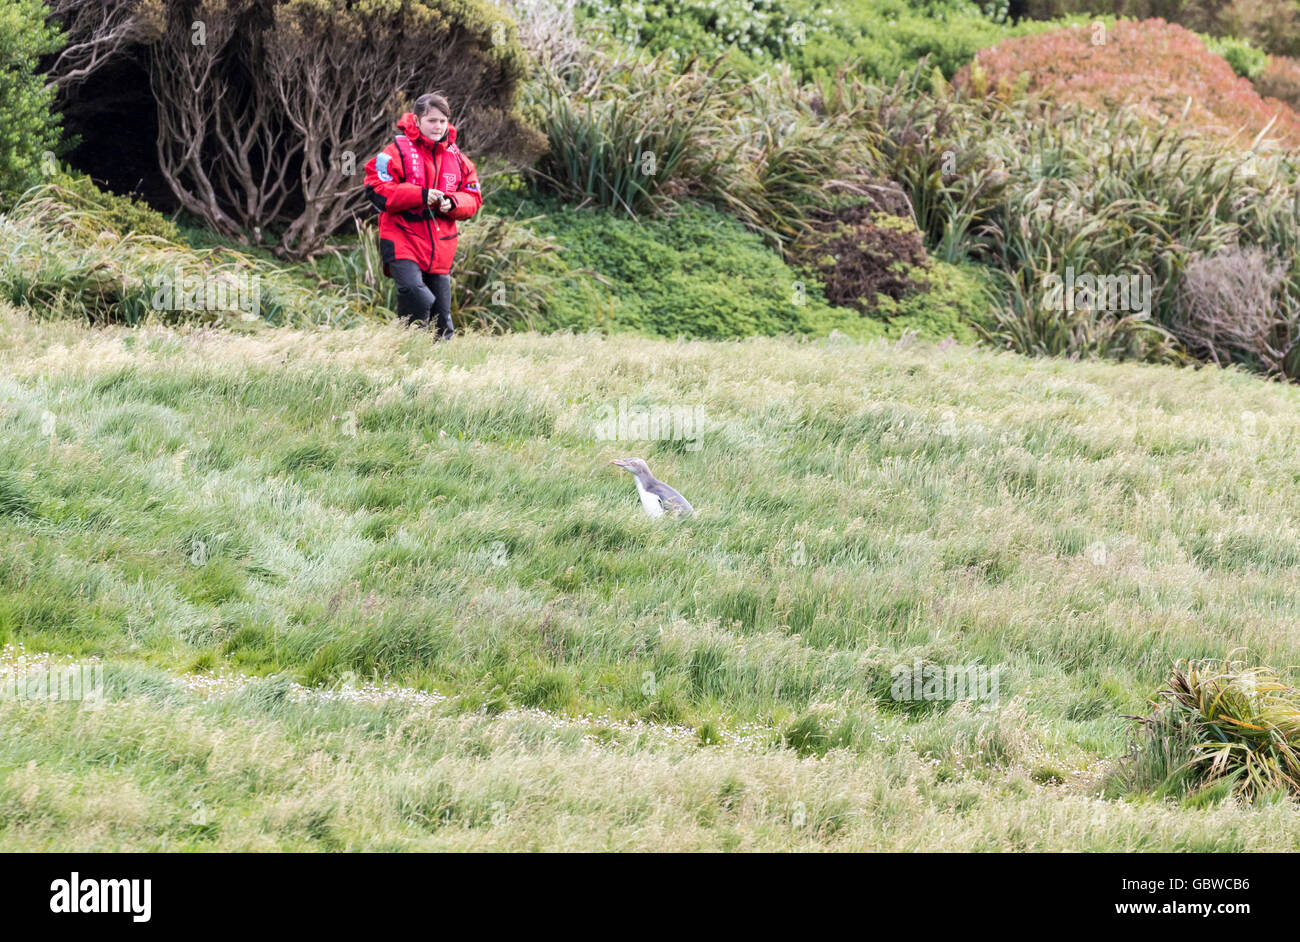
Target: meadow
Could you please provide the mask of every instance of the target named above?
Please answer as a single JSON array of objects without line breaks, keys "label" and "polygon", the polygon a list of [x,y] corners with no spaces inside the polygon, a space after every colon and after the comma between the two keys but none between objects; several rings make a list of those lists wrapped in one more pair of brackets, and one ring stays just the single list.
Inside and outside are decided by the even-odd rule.
[{"label": "meadow", "polygon": [[[40,320],[0,302],[0,674],[39,659],[104,665],[105,698],[85,704],[0,698],[0,850],[314,849],[1296,850],[1293,805],[1278,796],[1244,806],[1215,786],[1180,795],[1120,786],[1134,723],[1179,658],[1235,657],[1297,681],[1300,479],[1291,459],[1300,430],[1296,388],[1241,371],[1044,358],[930,340],[772,337],[717,342],[589,333],[466,334],[447,346],[397,327],[111,326]],[[917,663],[998,669],[997,702],[898,699],[890,693],[897,666]],[[630,409],[685,409],[700,420],[689,436],[640,442],[602,438],[600,414],[622,402]],[[630,478],[608,461],[636,454],[695,504],[695,518],[653,521],[642,513]]]}]

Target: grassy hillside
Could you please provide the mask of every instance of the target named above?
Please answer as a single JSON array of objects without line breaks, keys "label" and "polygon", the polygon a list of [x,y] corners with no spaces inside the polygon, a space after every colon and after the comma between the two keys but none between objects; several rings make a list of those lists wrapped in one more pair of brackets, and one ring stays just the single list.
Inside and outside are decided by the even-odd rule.
[{"label": "grassy hillside", "polygon": [[[351,330],[88,328],[0,309],[0,617],[1,671],[33,656],[104,660],[111,698],[101,706],[0,700],[0,849],[766,848],[1295,850],[1288,806],[1232,807],[1217,791],[1178,801],[1116,791],[1106,773],[1125,749],[1128,724],[1177,658],[1236,654],[1297,680],[1300,477],[1294,469],[1298,390],[1239,373],[1023,358],[958,345],[759,339],[731,343],[557,334],[469,335],[446,347],[387,326]],[[1002,680],[996,707],[892,699],[891,668],[922,662],[998,666]],[[629,442],[600,439],[600,409],[673,406],[701,419],[696,440]],[[652,521],[641,513],[630,478],[608,460],[638,454],[697,507],[689,521]]]}]

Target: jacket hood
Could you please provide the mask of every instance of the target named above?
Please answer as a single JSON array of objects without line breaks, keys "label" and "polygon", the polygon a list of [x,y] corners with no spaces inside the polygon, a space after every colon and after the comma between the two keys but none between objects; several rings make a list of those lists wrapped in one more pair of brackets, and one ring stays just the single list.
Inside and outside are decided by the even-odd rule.
[{"label": "jacket hood", "polygon": [[[423,142],[432,149],[437,143],[420,132],[417,118],[413,112],[406,112],[397,123],[397,129],[415,143]],[[455,142],[457,134],[456,128],[449,121],[446,134],[441,143],[448,147]]]}]

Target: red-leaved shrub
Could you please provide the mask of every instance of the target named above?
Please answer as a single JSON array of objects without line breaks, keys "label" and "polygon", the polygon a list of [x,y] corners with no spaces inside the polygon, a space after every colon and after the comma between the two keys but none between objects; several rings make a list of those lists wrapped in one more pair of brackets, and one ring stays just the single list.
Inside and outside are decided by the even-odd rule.
[{"label": "red-leaved shrub", "polygon": [[930,264],[922,236],[910,218],[881,212],[871,203],[847,207],[821,214],[813,224],[814,231],[807,241],[796,247],[796,257],[823,280],[826,299],[836,305],[851,307],[865,313],[877,309],[879,295],[899,300],[921,289]]},{"label": "red-leaved shrub", "polygon": [[1271,122],[1267,135],[1289,146],[1300,146],[1300,116],[1281,100],[1262,98],[1250,81],[1235,74],[1225,59],[1208,51],[1200,38],[1185,28],[1155,18],[1139,22],[1120,20],[1110,29],[1101,25],[1068,27],[1045,33],[1008,39],[977,54],[972,66],[963,67],[953,82],[982,94],[986,88],[1012,89],[1018,81],[1056,101],[1075,102],[1100,111],[1128,107],[1151,120],[1163,123],[1179,117],[1187,107],[1186,122],[1197,128],[1233,137],[1244,147]]}]

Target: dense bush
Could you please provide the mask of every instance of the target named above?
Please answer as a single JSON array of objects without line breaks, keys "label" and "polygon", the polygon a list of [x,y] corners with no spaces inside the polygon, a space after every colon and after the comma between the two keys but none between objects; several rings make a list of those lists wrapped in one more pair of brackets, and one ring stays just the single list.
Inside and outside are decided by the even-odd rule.
[{"label": "dense bush", "polygon": [[[952,263],[973,257],[987,259],[983,239],[1007,176],[1001,154],[1002,143],[988,114],[999,106],[996,101],[957,101],[940,73],[931,74],[928,94],[923,68],[918,67],[886,87],[858,81],[821,82],[817,94],[823,111],[850,117],[853,136],[865,138],[870,156],[863,162],[866,173],[902,190],[906,206],[937,257]],[[868,191],[878,199],[884,194],[874,186]]]},{"label": "dense bush", "polygon": [[547,156],[529,171],[533,187],[579,204],[622,209],[630,213],[670,210],[679,198],[690,197],[724,208],[779,247],[807,232],[811,212],[830,207],[836,194],[861,192],[871,181],[861,174],[871,159],[868,141],[860,134],[859,107],[850,104],[829,114],[810,89],[801,86],[788,68],[778,67],[753,80],[743,80],[716,60],[707,65],[693,59],[674,67],[662,55],[651,61],[620,59],[596,62],[589,71],[594,77],[545,78],[530,88],[530,108],[546,131],[550,146]]},{"label": "dense bush", "polygon": [[59,186],[60,198],[65,205],[75,209],[89,211],[117,232],[156,236],[173,241],[180,239],[180,232],[176,225],[144,202],[100,189],[89,176],[61,169],[48,181]]},{"label": "dense bush", "polygon": [[528,171],[535,189],[550,192],[575,202],[625,210],[629,215],[670,206],[674,196],[685,192],[694,181],[711,177],[722,160],[721,143],[727,110],[715,63],[710,68],[693,60],[675,68],[659,58],[649,62],[621,59],[602,61],[591,70],[599,77],[575,89],[570,81],[548,74],[525,87],[526,112],[535,116],[547,135],[548,150]]},{"label": "dense bush", "polygon": [[[1263,131],[1293,147],[1300,143],[1300,116],[1281,101],[1262,99],[1248,80],[1238,77],[1224,59],[1211,53],[1198,37],[1183,27],[1156,20],[1140,22],[1119,21],[1103,32],[1084,26],[1069,27],[1035,36],[1011,39],[978,53],[973,64],[960,72],[955,82],[980,94],[986,89],[1028,74],[1030,90],[1038,90],[1059,102],[1075,102],[1101,110],[1124,106],[1162,124],[1186,114],[1185,122],[1223,136],[1240,135],[1239,145],[1248,146],[1255,135]],[[1104,42],[1093,42],[1099,34]]]},{"label": "dense bush", "polygon": [[1300,109],[1300,60],[1280,55],[1270,56],[1268,64],[1260,74],[1253,79],[1257,91],[1263,96],[1277,99],[1286,103],[1294,109]]},{"label": "dense bush", "polygon": [[[999,316],[998,341],[1023,352],[1104,355],[1164,360],[1180,360],[1184,355],[1169,328],[1181,320],[1177,285],[1192,258],[1255,245],[1274,248],[1290,262],[1284,290],[1294,297],[1300,273],[1295,257],[1300,230],[1295,223],[1300,200],[1294,169],[1285,155],[1239,152],[1185,129],[1157,129],[1135,116],[1118,111],[1104,118],[1073,108],[1038,112],[1018,107],[995,120],[1009,179],[1000,205],[991,214],[991,249],[1002,272],[1011,306]],[[1054,304],[1048,288],[1071,271],[1099,278],[1144,278],[1150,289],[1145,305],[1102,305],[1086,294],[1076,305]],[[1240,359],[1223,350],[1226,359]]]},{"label": "dense bush", "polygon": [[1070,14],[1111,15],[1135,19],[1159,18],[1195,31],[1222,37],[1238,37],[1269,53],[1300,55],[1300,24],[1294,0],[1028,0],[1028,15],[1038,20],[1055,19]]},{"label": "dense bush", "polygon": [[861,204],[828,213],[825,219],[819,221],[813,237],[799,247],[798,259],[823,281],[827,298],[831,303],[867,312],[877,307],[881,295],[896,301],[915,293],[922,283],[928,260],[921,235],[910,218],[894,216],[879,211],[870,204]]},{"label": "dense bush", "polygon": [[1268,52],[1292,55],[1300,54],[1300,20],[1294,0],[1233,0],[1219,11],[1216,26],[1217,33],[1245,38]]},{"label": "dense bush", "polygon": [[1270,57],[1262,50],[1251,45],[1249,41],[1233,37],[1202,36],[1208,49],[1226,60],[1237,75],[1251,80],[1257,79],[1268,66]]},{"label": "dense bush", "polygon": [[44,154],[56,148],[59,136],[57,116],[51,114],[53,95],[44,90],[44,80],[35,71],[38,58],[57,49],[61,43],[57,31],[45,24],[46,8],[42,0],[0,0],[0,202],[10,199],[39,181]]},{"label": "dense bush", "polygon": [[861,76],[891,80],[926,56],[949,77],[977,51],[1009,35],[1020,35],[1042,27],[1032,22],[1012,27],[992,21],[976,4],[950,0],[910,4],[904,0],[853,0],[830,7],[812,0],[649,0],[628,6],[604,0],[584,0],[585,24],[605,31],[625,43],[685,59],[695,54],[710,56],[728,53],[728,61],[744,74],[755,74],[767,63],[783,60],[803,78],[835,72],[846,62],[854,62]]},{"label": "dense bush", "polygon": [[[704,133],[686,135],[676,173],[653,180],[661,215],[688,197],[709,202],[766,236],[828,290],[818,298],[855,308],[887,326],[912,317],[943,321],[956,309],[992,341],[1024,352],[1185,361],[1189,352],[1179,335],[1182,269],[1195,257],[1211,257],[1233,246],[1296,246],[1294,171],[1266,144],[1247,155],[1187,124],[1161,129],[1146,116],[1120,109],[1098,89],[1158,82],[1113,59],[1113,50],[1084,66],[1082,83],[1070,64],[1051,56],[1042,73],[1090,93],[1079,97],[1099,111],[1027,97],[1011,57],[999,50],[988,73],[978,63],[951,88],[938,70],[913,69],[886,88],[845,73],[802,86],[789,70],[774,69],[745,84],[725,72],[717,79]],[[738,314],[730,326],[719,302],[725,290],[696,295],[692,285],[674,283],[675,300],[663,301],[658,284],[644,274],[626,234],[613,228],[576,253],[579,260],[618,285],[638,285],[634,300],[608,300],[600,318],[656,332],[718,337],[803,329],[819,318],[812,309],[793,313],[778,292],[758,311],[759,294],[726,299]],[[1139,31],[1154,30],[1174,47],[1149,67],[1159,76],[1171,57],[1187,74],[1205,65],[1216,87],[1249,92],[1249,84],[1187,31],[1161,24],[1121,24],[1107,39],[1111,46],[1128,50]],[[947,314],[934,315],[941,279],[922,279],[922,242],[942,262],[978,261],[993,267],[1005,302],[983,317],[984,287],[955,292],[969,303],[942,305]],[[1068,269],[1090,278],[1150,280],[1143,307],[1045,304],[1052,278],[1064,278]],[[904,233],[850,219],[828,225],[849,199],[914,221],[921,232]],[[686,74],[669,68],[657,76],[636,68],[597,88],[611,101],[624,81],[669,88]],[[641,254],[687,268],[700,260],[639,240],[656,229],[647,223],[633,240]],[[1277,356],[1248,355],[1239,346],[1219,351],[1220,359],[1276,372]],[[591,324],[566,301],[551,323]],[[711,160],[707,175],[680,172]],[[1293,292],[1296,273],[1288,271],[1283,290]],[[655,317],[646,317],[645,298],[655,299]],[[1050,41],[1038,40],[1037,53],[1055,48]],[[679,280],[664,263],[661,280]]]}]

